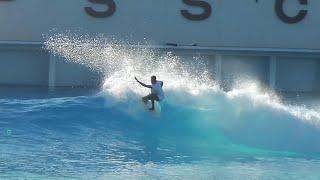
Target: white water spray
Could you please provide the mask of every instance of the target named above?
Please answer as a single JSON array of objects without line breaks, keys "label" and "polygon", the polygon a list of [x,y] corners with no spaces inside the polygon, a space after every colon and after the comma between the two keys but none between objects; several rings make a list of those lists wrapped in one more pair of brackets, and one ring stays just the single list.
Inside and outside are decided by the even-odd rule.
[{"label": "white water spray", "polygon": [[277,96],[269,91],[262,91],[256,82],[242,80],[239,87],[234,87],[230,92],[225,92],[219,89],[211,77],[210,70],[205,62],[195,57],[193,61],[186,61],[175,55],[170,52],[165,53],[153,50],[147,47],[132,47],[127,43],[118,41],[101,36],[91,38],[88,36],[78,36],[71,33],[51,35],[45,43],[45,48],[55,55],[62,56],[68,61],[86,66],[95,71],[99,72],[105,76],[102,91],[115,98],[123,99],[127,99],[133,94],[143,95],[147,93],[145,89],[141,88],[134,80],[134,76],[141,78],[145,81],[149,81],[150,75],[155,75],[165,82],[165,90],[167,92],[167,103],[176,106],[182,106],[197,108],[200,110],[210,109],[214,106],[221,111],[222,114],[226,113],[226,117],[233,118],[238,118],[239,113],[255,111],[259,114],[261,109],[268,109],[276,113],[283,113],[302,121],[320,127],[320,113],[315,110],[300,106],[288,105],[283,104]]}]

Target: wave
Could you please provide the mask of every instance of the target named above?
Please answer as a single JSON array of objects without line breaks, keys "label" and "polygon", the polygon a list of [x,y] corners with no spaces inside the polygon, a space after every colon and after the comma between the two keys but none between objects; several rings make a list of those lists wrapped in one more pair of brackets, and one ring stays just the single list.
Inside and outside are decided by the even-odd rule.
[{"label": "wave", "polygon": [[287,151],[312,152],[320,153],[320,142],[318,138],[320,134],[320,113],[319,109],[298,105],[285,104],[276,93],[260,86],[258,82],[248,79],[242,79],[237,82],[230,91],[226,92],[222,90],[212,78],[213,74],[210,69],[210,62],[206,61],[199,56],[194,57],[188,60],[171,52],[166,52],[154,50],[146,46],[138,48],[132,46],[127,42],[122,42],[99,35],[95,37],[83,36],[70,33],[57,33],[47,37],[44,48],[55,55],[63,57],[66,61],[83,65],[102,74],[105,78],[99,95],[105,98],[105,107],[111,111],[118,111],[125,114],[132,120],[152,121],[155,117],[138,105],[140,97],[148,93],[147,89],[140,87],[134,80],[135,76],[148,83],[150,75],[155,75],[164,82],[165,100],[161,104],[163,111],[158,119],[177,127],[186,127],[184,131],[192,131],[197,128],[197,133],[208,136],[214,140],[215,131],[221,131],[225,137],[234,143],[264,149]]}]

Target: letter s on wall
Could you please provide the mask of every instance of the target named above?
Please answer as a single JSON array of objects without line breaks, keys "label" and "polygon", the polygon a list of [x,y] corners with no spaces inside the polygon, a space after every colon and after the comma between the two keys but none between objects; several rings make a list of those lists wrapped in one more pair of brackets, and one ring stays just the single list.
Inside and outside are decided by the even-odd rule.
[{"label": "letter s on wall", "polygon": [[207,2],[199,0],[182,0],[183,2],[184,3],[188,5],[202,8],[205,11],[201,14],[193,14],[191,13],[187,10],[181,10],[181,14],[187,19],[194,21],[200,21],[209,18],[211,16],[212,10],[211,5]]},{"label": "letter s on wall", "polygon": [[[297,15],[293,17],[287,16],[284,12],[283,6],[285,1],[286,0],[276,0],[275,9],[277,16],[284,22],[290,24],[297,23],[303,20],[306,16],[308,12],[307,10],[300,10],[298,14]],[[300,4],[303,5],[308,5],[308,0],[299,0]]]},{"label": "letter s on wall", "polygon": [[105,11],[97,11],[95,10],[91,7],[85,7],[85,9],[86,13],[93,17],[99,18],[103,18],[112,16],[115,13],[116,9],[116,5],[114,1],[115,0],[87,0],[91,2],[91,3],[100,4],[104,4],[108,6],[108,9]]}]

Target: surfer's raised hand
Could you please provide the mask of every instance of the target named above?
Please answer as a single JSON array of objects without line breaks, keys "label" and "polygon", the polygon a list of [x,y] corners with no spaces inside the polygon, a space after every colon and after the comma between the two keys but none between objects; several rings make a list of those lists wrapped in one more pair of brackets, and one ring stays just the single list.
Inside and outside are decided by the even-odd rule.
[{"label": "surfer's raised hand", "polygon": [[151,85],[147,85],[141,82],[135,77],[135,79],[138,83],[147,88],[151,88],[152,86]]},{"label": "surfer's raised hand", "polygon": [[142,85],[145,84],[143,83],[136,78],[138,77],[134,77],[137,82]]}]

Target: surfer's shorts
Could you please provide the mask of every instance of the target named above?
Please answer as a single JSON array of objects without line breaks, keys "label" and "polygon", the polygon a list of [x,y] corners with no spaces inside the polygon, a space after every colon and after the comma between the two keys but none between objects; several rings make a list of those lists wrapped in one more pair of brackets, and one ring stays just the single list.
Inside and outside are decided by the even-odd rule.
[{"label": "surfer's shorts", "polygon": [[159,97],[155,94],[150,94],[144,97],[143,98],[143,99],[152,100],[160,101]]}]

